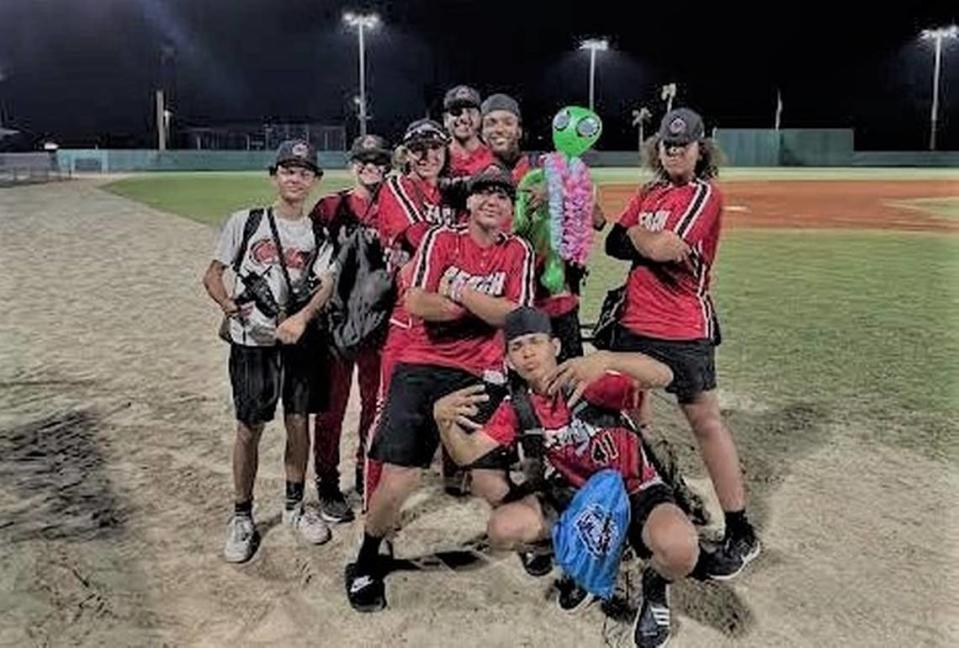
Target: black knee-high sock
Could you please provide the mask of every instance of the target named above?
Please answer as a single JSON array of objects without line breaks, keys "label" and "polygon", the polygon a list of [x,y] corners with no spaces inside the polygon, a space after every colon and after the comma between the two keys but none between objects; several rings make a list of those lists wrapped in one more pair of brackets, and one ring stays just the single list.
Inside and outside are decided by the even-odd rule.
[{"label": "black knee-high sock", "polygon": [[287,511],[295,510],[302,503],[304,496],[304,483],[301,483],[286,481],[286,498],[285,507]]}]

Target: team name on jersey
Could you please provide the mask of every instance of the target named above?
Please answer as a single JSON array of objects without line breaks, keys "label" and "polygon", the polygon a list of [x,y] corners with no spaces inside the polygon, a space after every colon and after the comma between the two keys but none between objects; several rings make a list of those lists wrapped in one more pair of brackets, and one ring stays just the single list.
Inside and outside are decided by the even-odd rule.
[{"label": "team name on jersey", "polygon": [[639,216],[639,224],[649,231],[660,231],[664,229],[668,218],[671,212],[668,210],[658,210],[654,212],[641,212]]},{"label": "team name on jersey", "polygon": [[473,275],[452,265],[444,273],[443,278],[452,283],[462,282],[467,287],[490,296],[496,297],[501,296],[504,292],[507,276],[505,272],[498,272],[487,275]]},{"label": "team name on jersey", "polygon": [[599,428],[580,419],[574,417],[569,424],[557,429],[548,429],[544,431],[544,444],[547,450],[557,450],[570,446],[579,457],[589,452],[594,463],[598,465],[608,465],[618,457],[619,453],[609,431],[603,428]]},{"label": "team name on jersey", "polygon": [[425,220],[430,223],[435,224],[451,225],[455,223],[456,211],[448,206],[435,205],[430,203],[424,204],[423,213]]}]

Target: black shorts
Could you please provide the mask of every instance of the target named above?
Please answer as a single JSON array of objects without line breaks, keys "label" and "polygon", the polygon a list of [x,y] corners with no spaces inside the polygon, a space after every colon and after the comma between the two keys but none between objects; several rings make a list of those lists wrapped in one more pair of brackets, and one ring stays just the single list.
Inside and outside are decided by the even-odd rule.
[{"label": "black shorts", "polygon": [[[368,456],[382,462],[400,466],[428,468],[440,443],[439,433],[433,417],[433,406],[436,401],[452,392],[472,385],[481,384],[482,380],[473,374],[459,369],[434,365],[398,363],[393,371],[385,404],[373,437]],[[479,413],[473,420],[479,423],[487,422],[508,391],[506,387],[487,383],[485,387],[490,400],[479,405]],[[478,468],[497,468],[502,466],[483,465],[481,460],[471,466]]]},{"label": "black shorts", "polygon": [[574,357],[584,356],[580,325],[578,304],[573,310],[558,316],[550,318],[553,336],[558,338],[561,343],[560,355],[556,358],[558,363]]},{"label": "black shorts", "polygon": [[649,356],[665,364],[672,370],[674,377],[673,382],[665,390],[675,394],[680,404],[693,403],[697,395],[716,388],[715,355],[715,345],[708,339],[682,341],[653,338],[637,335],[620,324],[615,324],[612,336],[611,350],[621,352],[639,352]]},{"label": "black shorts", "polygon": [[[663,483],[655,483],[629,496],[631,513],[628,534],[628,541],[640,558],[647,559],[652,555],[642,539],[642,530],[653,510],[658,506],[665,503],[676,503],[671,487]],[[553,483],[546,491],[536,493],[546,523],[551,528],[571,502],[577,491],[570,486]]]},{"label": "black shorts", "polygon": [[317,361],[304,347],[297,345],[292,346],[280,345],[268,347],[260,347],[232,344],[229,359],[229,371],[237,420],[249,426],[265,423],[273,419],[278,401],[282,397],[284,412],[288,414],[308,414],[311,410],[310,393],[317,390],[315,377]]}]

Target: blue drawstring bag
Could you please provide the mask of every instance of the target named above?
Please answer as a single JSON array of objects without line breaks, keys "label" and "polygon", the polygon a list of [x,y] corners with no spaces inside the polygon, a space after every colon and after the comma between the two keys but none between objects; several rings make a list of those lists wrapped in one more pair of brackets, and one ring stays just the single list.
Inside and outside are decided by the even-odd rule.
[{"label": "blue drawstring bag", "polygon": [[622,477],[618,471],[606,469],[592,475],[578,492],[552,529],[552,537],[556,560],[564,572],[590,593],[608,600],[614,592],[622,552],[630,521],[630,505]]}]

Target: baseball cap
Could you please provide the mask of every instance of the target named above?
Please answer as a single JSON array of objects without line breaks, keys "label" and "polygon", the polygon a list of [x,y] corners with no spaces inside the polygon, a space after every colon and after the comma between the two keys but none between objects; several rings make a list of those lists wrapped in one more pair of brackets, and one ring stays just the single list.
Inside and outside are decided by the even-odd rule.
[{"label": "baseball cap", "polygon": [[703,121],[699,114],[687,108],[677,108],[667,113],[662,119],[658,133],[660,140],[668,144],[678,144],[683,145],[704,139],[705,133]]},{"label": "baseball cap", "polygon": [[469,194],[471,195],[489,187],[498,187],[504,189],[511,199],[515,199],[516,188],[511,173],[500,166],[493,164],[477,174],[473,175],[470,179],[468,185]]},{"label": "baseball cap", "polygon": [[424,142],[422,143],[433,142],[445,145],[449,143],[449,138],[446,132],[441,125],[434,121],[429,119],[421,119],[413,122],[408,126],[402,140],[402,144],[406,146],[415,143]]},{"label": "baseball cap", "polygon": [[506,316],[503,330],[505,339],[507,343],[518,337],[538,333],[543,333],[553,336],[552,328],[549,316],[541,310],[527,306],[523,306],[512,311]]},{"label": "baseball cap", "polygon": [[270,167],[270,171],[275,172],[277,166],[299,166],[310,169],[318,174],[323,173],[318,164],[316,148],[306,140],[298,139],[291,139],[281,143],[277,149],[274,164]]},{"label": "baseball cap", "polygon": [[388,143],[384,138],[377,135],[370,134],[357,137],[354,141],[350,149],[348,156],[349,160],[366,160],[385,159],[388,164],[392,157],[392,150]]},{"label": "baseball cap", "polygon": [[512,113],[520,120],[521,116],[519,105],[515,99],[505,94],[498,93],[488,97],[483,102],[481,108],[481,112],[483,116],[495,111],[504,111]]},{"label": "baseball cap", "polygon": [[444,110],[448,110],[460,107],[465,107],[480,108],[482,102],[479,92],[471,87],[464,85],[458,85],[448,90],[445,96],[443,103]]}]

